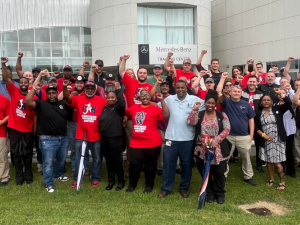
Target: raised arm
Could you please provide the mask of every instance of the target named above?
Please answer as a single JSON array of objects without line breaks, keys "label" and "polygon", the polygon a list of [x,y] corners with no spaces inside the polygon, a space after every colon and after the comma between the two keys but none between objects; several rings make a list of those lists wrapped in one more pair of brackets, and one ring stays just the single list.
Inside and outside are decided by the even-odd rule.
[{"label": "raised arm", "polygon": [[286,77],[288,77],[290,80],[291,78],[289,74],[290,69],[291,65],[291,63],[296,59],[293,57],[289,57],[285,68],[283,72],[283,76]]},{"label": "raised arm", "polygon": [[20,52],[19,51],[17,60],[16,65],[16,70],[17,74],[19,77],[19,78],[23,77],[24,72],[22,70],[21,60],[23,56],[23,54],[24,53]]},{"label": "raised arm", "polygon": [[68,88],[67,88],[69,84],[69,81],[68,80],[64,80],[63,85],[63,96],[65,100],[68,104],[71,104],[72,102],[72,97],[69,92]]},{"label": "raised arm", "polygon": [[169,117],[170,113],[167,105],[166,104],[162,94],[158,94],[157,97],[160,101],[161,103],[163,115],[165,120],[167,120]]},{"label": "raised arm", "polygon": [[207,52],[207,50],[202,50],[200,55],[196,63],[196,65],[200,65],[204,56]]},{"label": "raised arm", "polygon": [[92,64],[89,74],[88,79],[88,81],[94,81],[95,72],[98,68],[98,65],[96,64]]},{"label": "raised arm", "polygon": [[216,89],[216,90],[218,93],[219,98],[222,94],[223,88],[225,81],[229,74],[227,73],[229,72],[224,72],[224,74],[223,72],[219,83]]},{"label": "raised arm", "polygon": [[300,106],[300,99],[299,101],[300,97],[300,88],[298,88],[293,98],[292,103],[298,106]]},{"label": "raised arm", "polygon": [[249,68],[248,70],[249,64],[250,63],[252,63],[253,65],[253,72],[252,70],[251,75],[256,75],[257,69],[256,68],[256,64],[255,67],[255,71],[254,69],[254,61],[251,57],[250,59],[246,61],[244,72],[246,74],[250,73],[249,72]]},{"label": "raised arm", "polygon": [[152,102],[153,101],[155,100],[155,95],[158,85],[162,83],[164,81],[162,80],[164,79],[160,78],[158,79],[157,79],[156,83],[155,83],[150,92],[150,96]]},{"label": "raised arm", "polygon": [[122,79],[123,79],[126,69],[126,62],[130,57],[130,55],[124,55],[122,58],[121,56],[122,60],[120,63],[119,68],[119,73]]},{"label": "raised arm", "polygon": [[46,75],[47,72],[45,71],[41,71],[38,76],[34,83],[33,82],[33,87],[30,92],[26,95],[25,102],[31,109],[35,109],[36,107],[36,103],[33,99],[36,92],[37,94],[40,90],[42,86],[40,83],[41,77]]},{"label": "raised arm", "polygon": [[164,69],[168,71],[170,70],[169,66],[170,64],[169,60],[170,62],[172,55],[173,57],[173,52],[168,52],[168,54],[165,61],[164,65]]},{"label": "raised arm", "polygon": [[88,61],[84,61],[82,66],[79,72],[79,74],[83,75],[84,77],[85,73],[85,69],[88,65],[89,67],[89,62]]},{"label": "raised arm", "polygon": [[207,71],[203,70],[201,71],[200,71],[199,75],[195,81],[193,82],[192,86],[192,90],[193,94],[197,95],[196,94],[198,93],[199,87],[200,82],[202,77],[207,73],[205,72]]},{"label": "raised arm", "polygon": [[10,86],[10,85],[12,81],[7,70],[6,63],[8,62],[8,58],[6,57],[1,57],[2,71],[2,78],[4,81],[6,85],[6,86]]}]

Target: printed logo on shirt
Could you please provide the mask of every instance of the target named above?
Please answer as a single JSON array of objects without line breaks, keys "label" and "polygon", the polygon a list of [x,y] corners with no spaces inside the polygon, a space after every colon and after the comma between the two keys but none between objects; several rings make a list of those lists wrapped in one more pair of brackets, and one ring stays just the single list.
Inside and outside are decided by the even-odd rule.
[{"label": "printed logo on shirt", "polygon": [[18,105],[16,109],[16,115],[23,118],[26,118],[26,113],[24,111],[26,110],[27,106],[25,103],[22,102],[25,100],[21,99],[18,101]]},{"label": "printed logo on shirt", "polygon": [[246,107],[240,106],[241,110],[246,109]]},{"label": "printed logo on shirt", "polygon": [[87,114],[89,112],[93,114],[96,112],[96,106],[91,106],[91,103],[83,105],[82,111],[84,115],[83,115],[82,116],[83,122],[94,123],[96,121],[97,117],[98,116],[86,115],[84,114]]},{"label": "printed logo on shirt", "polygon": [[146,130],[146,126],[142,126],[145,119],[146,113],[142,112],[137,112],[136,117],[135,115],[135,120],[137,125],[134,125],[134,128],[135,132],[144,132]]}]

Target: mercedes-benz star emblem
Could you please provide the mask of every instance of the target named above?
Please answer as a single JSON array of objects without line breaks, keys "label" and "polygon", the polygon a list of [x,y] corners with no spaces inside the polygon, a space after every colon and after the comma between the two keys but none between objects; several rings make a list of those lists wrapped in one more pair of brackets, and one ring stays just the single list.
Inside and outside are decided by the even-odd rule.
[{"label": "mercedes-benz star emblem", "polygon": [[142,46],[140,49],[141,53],[145,53],[144,54],[148,52],[148,47],[146,46]]}]

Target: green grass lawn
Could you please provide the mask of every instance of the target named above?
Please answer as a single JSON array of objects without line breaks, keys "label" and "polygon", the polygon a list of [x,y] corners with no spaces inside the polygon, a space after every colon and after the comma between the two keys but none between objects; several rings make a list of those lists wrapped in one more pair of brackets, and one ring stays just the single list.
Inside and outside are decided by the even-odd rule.
[{"label": "green grass lawn", "polygon": [[[14,168],[11,169],[11,181],[7,187],[0,189],[0,209],[1,213],[0,224],[129,224],[206,224],[300,224],[300,178],[294,179],[286,177],[287,188],[283,191],[276,191],[278,179],[273,187],[268,187],[264,184],[269,180],[265,167],[265,174],[259,174],[255,171],[254,179],[259,186],[254,187],[244,182],[241,170],[241,161],[237,164],[230,164],[230,172],[226,184],[226,202],[222,206],[215,203],[206,205],[202,210],[198,210],[198,193],[201,182],[201,178],[196,168],[194,168],[189,198],[183,199],[178,191],[180,176],[176,174],[176,183],[172,193],[164,199],[157,198],[161,185],[161,177],[156,177],[155,190],[150,194],[143,194],[144,187],[144,176],[142,175],[137,188],[133,193],[125,193],[128,183],[128,177],[126,181],[126,188],[119,192],[114,190],[106,191],[107,179],[105,164],[103,163],[102,180],[98,188],[92,188],[88,179],[83,183],[78,196],[75,189],[70,188],[71,180],[67,182],[55,181],[56,188],[54,193],[47,193],[44,187],[42,176],[36,172],[36,164],[33,164],[34,172],[34,183],[30,185],[16,186],[14,178]],[[274,216],[262,217],[247,213],[236,207],[241,204],[253,203],[259,201],[274,202],[293,210],[293,211],[283,216]],[[70,173],[70,164],[68,164],[68,173]]]}]

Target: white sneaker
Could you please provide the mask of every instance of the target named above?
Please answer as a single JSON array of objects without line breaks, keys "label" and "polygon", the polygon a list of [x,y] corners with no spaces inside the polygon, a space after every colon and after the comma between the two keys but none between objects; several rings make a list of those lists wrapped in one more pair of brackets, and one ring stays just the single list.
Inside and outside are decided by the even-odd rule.
[{"label": "white sneaker", "polygon": [[38,162],[37,167],[37,172],[42,172],[43,170],[43,164],[39,164]]},{"label": "white sneaker", "polygon": [[54,192],[54,188],[51,186],[47,186],[46,188],[47,192],[52,193]]},{"label": "white sneaker", "polygon": [[68,181],[69,179],[69,177],[62,176],[57,178],[55,178],[61,181]]}]

